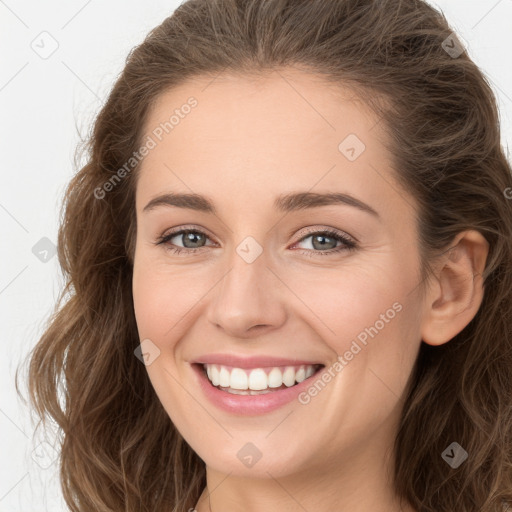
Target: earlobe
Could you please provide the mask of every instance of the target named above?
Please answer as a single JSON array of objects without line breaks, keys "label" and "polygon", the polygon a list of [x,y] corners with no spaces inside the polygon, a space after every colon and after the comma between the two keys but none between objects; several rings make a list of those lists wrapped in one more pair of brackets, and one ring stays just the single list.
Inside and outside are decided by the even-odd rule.
[{"label": "earlobe", "polygon": [[440,345],[449,341],[466,327],[477,313],[483,300],[484,290],[482,273],[484,271],[489,249],[489,244],[483,235],[474,229],[457,234],[451,249],[441,261],[426,296],[424,307],[425,307],[421,331],[422,340],[429,345]]}]

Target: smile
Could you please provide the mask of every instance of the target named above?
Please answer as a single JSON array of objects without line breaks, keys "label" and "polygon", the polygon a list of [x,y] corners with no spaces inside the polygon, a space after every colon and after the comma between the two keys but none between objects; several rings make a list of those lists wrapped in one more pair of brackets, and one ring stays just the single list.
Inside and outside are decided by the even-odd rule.
[{"label": "smile", "polygon": [[210,382],[219,389],[233,394],[246,395],[250,395],[265,394],[294,386],[299,383],[312,376],[323,365],[304,365],[280,367],[252,368],[254,369],[240,368],[214,364],[204,364],[203,367]]},{"label": "smile", "polygon": [[315,377],[326,367],[322,364],[309,364],[278,366],[264,366],[249,368],[243,368],[215,363],[196,363],[191,364],[200,388],[207,401],[224,412],[241,416],[255,416],[271,412],[280,408],[291,402],[296,401],[300,393],[304,391],[311,385]]}]

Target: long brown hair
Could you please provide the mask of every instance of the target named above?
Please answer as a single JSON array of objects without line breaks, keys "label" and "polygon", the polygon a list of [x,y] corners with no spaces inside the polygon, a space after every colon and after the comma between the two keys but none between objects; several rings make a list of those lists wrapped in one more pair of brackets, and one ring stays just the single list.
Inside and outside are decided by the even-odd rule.
[{"label": "long brown hair", "polygon": [[[410,383],[395,446],[395,484],[397,492],[420,512],[499,511],[512,500],[512,205],[512,173],[500,143],[499,117],[495,98],[485,77],[465,52],[457,56],[447,50],[456,44],[444,15],[420,0],[187,0],[132,50],[82,150],[87,153],[87,164],[78,170],[67,188],[58,239],[58,255],[66,283],[45,331],[30,355],[28,382],[31,403],[44,424],[46,416],[56,421],[62,431],[61,483],[65,500],[72,511],[151,511],[167,509],[182,512],[194,507],[206,482],[204,463],[175,429],[151,385],[145,368],[133,354],[139,343],[131,290],[135,224],[134,194],[137,165],[105,193],[98,194],[141,145],[142,127],[153,102],[163,92],[196,76],[215,76],[225,71],[250,73],[291,66],[319,75],[329,83],[349,85],[372,105],[390,135],[390,147],[399,181],[421,205],[418,240],[425,277],[431,270],[430,263],[462,230],[477,229],[491,245],[483,277],[486,292],[478,313],[462,332],[439,348],[422,344]],[[470,456],[457,470],[449,467],[440,454],[455,440]]]}]

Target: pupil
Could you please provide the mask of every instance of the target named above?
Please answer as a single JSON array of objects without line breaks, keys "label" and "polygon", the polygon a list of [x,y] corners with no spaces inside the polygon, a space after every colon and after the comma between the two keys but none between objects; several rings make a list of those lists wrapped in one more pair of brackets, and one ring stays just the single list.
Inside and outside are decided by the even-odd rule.
[{"label": "pupil", "polygon": [[[200,237],[204,236],[198,233],[187,233],[182,236],[184,236],[184,240],[193,243],[191,244],[197,243],[197,240],[193,240],[199,237]],[[184,246],[188,248],[195,248],[195,246],[190,247],[185,243],[184,242]]]},{"label": "pupil", "polygon": [[[325,242],[325,240],[331,241],[332,248],[335,248],[336,244],[336,240],[332,237],[321,235],[317,235],[313,237],[313,246],[318,249],[325,249],[329,242]],[[192,243],[192,247],[188,246],[187,247],[187,243],[183,244],[188,248],[196,248],[198,243],[201,245],[200,243],[204,237],[204,235],[197,233],[191,232],[183,235],[186,242]],[[318,246],[316,245],[318,241]]]},{"label": "pupil", "polygon": [[[313,237],[313,246],[320,249],[324,250],[326,249],[325,245],[326,247],[325,239],[330,240],[331,240],[334,245],[331,247],[327,247],[330,248],[335,248],[336,244],[336,240],[332,237],[325,236],[321,235],[317,235]],[[325,241],[321,242],[319,247],[316,247],[315,242],[320,239],[324,240]],[[327,241],[327,245],[329,244]]]}]

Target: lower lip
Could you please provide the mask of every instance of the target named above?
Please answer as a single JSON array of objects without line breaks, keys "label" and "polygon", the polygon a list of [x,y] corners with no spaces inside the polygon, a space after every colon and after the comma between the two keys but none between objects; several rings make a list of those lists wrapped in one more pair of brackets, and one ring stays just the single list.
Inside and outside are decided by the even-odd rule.
[{"label": "lower lip", "polygon": [[325,367],[321,368],[314,374],[300,383],[289,388],[260,395],[239,395],[220,390],[212,385],[205,373],[201,364],[191,364],[198,377],[199,384],[207,398],[215,405],[221,409],[230,413],[247,416],[264,414],[275,410],[296,399],[301,392],[306,390],[312,384],[312,379],[317,377]]}]

